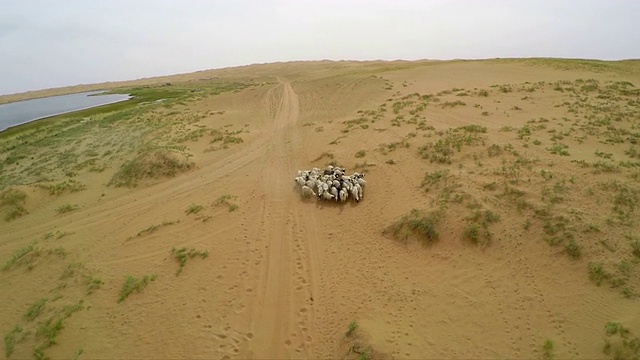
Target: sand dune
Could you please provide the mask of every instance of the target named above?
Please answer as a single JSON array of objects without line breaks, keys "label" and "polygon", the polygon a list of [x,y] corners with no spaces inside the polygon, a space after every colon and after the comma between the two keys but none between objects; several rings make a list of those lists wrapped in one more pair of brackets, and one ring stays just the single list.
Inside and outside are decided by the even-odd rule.
[{"label": "sand dune", "polygon": [[[640,239],[637,220],[640,197],[639,151],[640,71],[635,61],[611,63],[546,59],[436,62],[300,62],[256,65],[122,83],[92,85],[88,88],[143,88],[144,95],[163,100],[143,102],[134,107],[63,116],[0,135],[2,210],[0,237],[0,319],[7,358],[272,358],[584,358],[631,357],[640,355],[639,341]],[[367,184],[364,201],[339,204],[301,197],[293,181],[296,171],[330,163],[366,173]],[[76,88],[43,91],[36,96],[69,92]],[[426,236],[428,229],[438,233],[437,239]],[[124,284],[131,275],[129,295]]]}]

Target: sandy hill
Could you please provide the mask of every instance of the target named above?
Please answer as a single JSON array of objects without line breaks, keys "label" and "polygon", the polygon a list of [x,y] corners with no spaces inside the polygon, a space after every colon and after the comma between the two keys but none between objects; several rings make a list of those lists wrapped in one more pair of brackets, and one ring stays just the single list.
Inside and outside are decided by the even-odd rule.
[{"label": "sandy hill", "polygon": [[[548,59],[498,60],[485,61],[301,62],[256,65],[123,83],[100,84],[3,97],[3,101],[100,88],[131,92],[136,100],[32,123],[0,134],[0,328],[6,358],[338,358],[357,359],[408,358],[637,358],[640,354],[640,234],[638,230],[640,183],[640,63]],[[363,200],[342,203],[303,198],[294,181],[297,171],[331,164],[367,174]]]}]

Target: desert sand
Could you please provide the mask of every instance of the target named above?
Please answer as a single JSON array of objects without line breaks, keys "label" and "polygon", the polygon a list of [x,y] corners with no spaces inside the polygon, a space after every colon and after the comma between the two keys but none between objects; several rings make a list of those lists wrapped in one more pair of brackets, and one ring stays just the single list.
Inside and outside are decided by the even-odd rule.
[{"label": "desert sand", "polygon": [[[172,358],[349,358],[432,358],[607,358],[640,355],[640,235],[638,225],[640,187],[640,63],[531,59],[523,60],[376,62],[297,62],[254,65],[130,82],[82,86],[80,90],[141,88],[145,91],[172,91],[135,107],[62,116],[0,134],[0,266],[0,328],[7,358],[153,359]],[[367,174],[364,200],[342,204],[301,197],[293,180],[297,170],[325,167],[330,163]],[[78,91],[79,87],[0,97],[1,102]],[[141,281],[139,291],[122,292],[128,275]]]}]

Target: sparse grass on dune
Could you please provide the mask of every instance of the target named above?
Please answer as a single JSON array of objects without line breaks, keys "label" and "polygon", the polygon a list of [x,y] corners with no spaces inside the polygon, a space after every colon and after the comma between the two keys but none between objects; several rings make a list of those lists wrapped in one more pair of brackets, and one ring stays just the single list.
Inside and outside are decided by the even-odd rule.
[{"label": "sparse grass on dune", "polygon": [[[160,176],[173,176],[193,165],[184,161],[172,161],[176,151],[188,155],[186,151],[178,149],[180,144],[190,141],[197,141],[201,136],[218,131],[197,123],[222,112],[209,112],[192,115],[183,115],[179,111],[170,117],[170,109],[183,106],[188,103],[219,94],[246,88],[253,85],[231,82],[198,86],[184,85],[149,86],[118,90],[133,94],[137,98],[128,101],[64,115],[16,127],[0,133],[0,162],[4,171],[0,178],[0,190],[11,185],[26,185],[41,184],[56,196],[63,192],[84,190],[73,177],[79,174],[105,171],[113,166],[123,164],[110,183],[116,186],[135,186],[143,178],[152,178]],[[223,148],[244,141],[238,135],[242,130],[232,132],[224,130],[222,141]]]},{"label": "sparse grass on dune", "polygon": [[199,256],[203,259],[206,259],[210,253],[206,250],[197,250],[193,248],[188,250],[186,247],[183,247],[178,249],[174,247],[171,252],[173,256],[179,263],[180,267],[176,272],[176,277],[182,272],[183,268],[186,264],[187,260]]},{"label": "sparse grass on dune", "polygon": [[187,171],[193,168],[195,164],[187,159],[189,158],[181,153],[169,150],[150,150],[141,153],[133,159],[123,164],[110,180],[109,185],[113,185],[117,187],[136,187],[142,179],[154,179],[166,177],[173,177],[180,173]]},{"label": "sparse grass on dune", "polygon": [[126,277],[121,289],[117,302],[119,303],[124,301],[131,293],[135,292],[139,293],[151,282],[156,280],[156,275],[152,275],[150,276],[146,275],[139,279],[130,275]]},{"label": "sparse grass on dune", "polygon": [[[255,307],[290,292],[292,314],[282,325],[305,327],[310,337],[275,333],[274,348],[286,355],[370,359],[391,358],[377,350],[380,343],[397,358],[477,356],[562,358],[567,357],[638,358],[637,319],[628,314],[640,295],[640,238],[637,233],[640,198],[640,95],[636,63],[530,59],[476,62],[280,64],[263,71],[249,66],[241,84],[230,75],[207,75],[207,79],[127,88],[139,98],[128,104],[99,108],[31,124],[0,134],[0,207],[9,239],[2,254],[3,293],[30,295],[8,305],[4,339],[6,357],[152,356],[185,350],[186,342],[210,354],[199,337],[183,342],[196,328],[214,332],[206,340],[219,356],[244,357],[270,355],[259,351],[270,322],[242,329],[232,325],[248,323],[245,317],[290,310]],[[368,172],[367,204],[337,209],[328,206],[303,215],[300,207],[282,210],[284,202],[270,203],[262,187],[234,196],[217,183],[237,170],[243,182],[257,179],[276,156],[282,156],[281,167],[305,161],[316,167],[346,162],[351,171]],[[128,306],[143,300],[149,319],[135,323],[139,333],[164,323],[168,307],[184,305],[184,298],[197,300],[184,306],[184,333],[154,333],[153,339],[142,337],[135,348],[122,348],[138,309]],[[282,99],[275,76],[290,82],[298,97],[298,122],[272,140],[278,153],[272,157],[260,141],[273,134],[271,123]],[[97,336],[94,329],[113,326],[113,318],[95,311],[114,300],[121,304],[122,330],[113,336],[114,349],[59,335],[69,327],[69,336],[86,330],[88,340]],[[185,278],[162,281],[162,299],[149,299],[156,289],[146,289],[156,275],[121,277],[120,264],[133,272],[163,260]],[[567,297],[580,296],[585,310],[595,310],[606,297],[608,310],[583,317],[553,292],[561,287]],[[508,333],[527,327],[536,339],[489,340],[504,327]],[[480,333],[460,324],[489,320],[501,325]],[[210,254],[195,245],[215,250],[216,261],[231,256],[221,267],[203,260]],[[433,319],[441,330],[429,333],[429,345],[419,339]],[[263,222],[251,220],[260,204],[266,211]],[[337,328],[316,329],[319,323],[335,324],[335,318],[345,321]],[[240,230],[221,225],[231,220],[244,224]],[[267,80],[265,88],[253,84],[253,77]],[[111,239],[133,235],[123,245]],[[435,315],[425,322],[424,305]],[[68,317],[86,308],[86,316]],[[362,301],[350,301],[356,293],[364,296]],[[469,298],[479,305],[467,310]],[[230,155],[234,161],[218,167]],[[489,295],[501,294],[498,303]],[[452,340],[464,334],[465,342]]]},{"label": "sparse grass on dune", "polygon": [[229,211],[230,212],[234,212],[240,207],[236,204],[229,201],[238,197],[233,195],[227,194],[219,196],[213,203],[213,206],[227,206]]},{"label": "sparse grass on dune", "polygon": [[437,241],[439,239],[440,235],[437,228],[442,219],[442,213],[438,210],[429,212],[413,209],[410,213],[403,216],[397,221],[389,227],[384,230],[382,233],[390,235],[400,240],[405,241],[411,238],[415,238],[423,244],[430,244]]},{"label": "sparse grass on dune", "polygon": [[28,214],[28,212],[24,206],[27,196],[25,192],[17,189],[10,188],[0,192],[0,208],[5,208],[6,210],[4,218],[7,221],[11,221],[17,218],[24,216]]}]

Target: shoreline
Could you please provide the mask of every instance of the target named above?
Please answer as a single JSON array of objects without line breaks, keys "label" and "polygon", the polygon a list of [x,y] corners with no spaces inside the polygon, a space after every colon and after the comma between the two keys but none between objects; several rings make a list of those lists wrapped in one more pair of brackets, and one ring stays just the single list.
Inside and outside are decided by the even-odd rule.
[{"label": "shoreline", "polygon": [[[125,94],[130,97],[127,99],[111,101],[103,104],[85,107],[68,111],[61,112],[36,118],[16,124],[11,125],[5,128],[0,128],[0,134],[10,129],[14,129],[14,128],[39,121],[48,119],[54,117],[67,114],[71,114],[77,112],[109,105],[130,100],[134,97],[129,94]],[[22,101],[28,101],[27,99]]]}]

